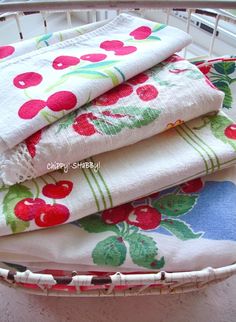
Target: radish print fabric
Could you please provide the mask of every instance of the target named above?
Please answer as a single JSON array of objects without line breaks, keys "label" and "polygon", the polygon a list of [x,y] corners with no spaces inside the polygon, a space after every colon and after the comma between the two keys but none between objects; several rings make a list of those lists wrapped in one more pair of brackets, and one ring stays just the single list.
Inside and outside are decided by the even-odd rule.
[{"label": "radish print fabric", "polygon": [[3,153],[0,159],[1,172],[0,179],[6,184],[12,184],[43,175],[53,170],[53,165],[70,164],[103,152],[117,149],[124,146],[132,144],[161,132],[206,113],[215,111],[221,107],[223,100],[223,93],[216,89],[202,73],[192,64],[176,55],[172,56],[149,70],[134,77],[97,98],[86,106],[66,116],[50,126],[37,132],[16,147]]},{"label": "radish print fabric", "polygon": [[127,147],[98,155],[46,175],[23,183],[10,186],[2,185],[0,194],[1,212],[0,235],[4,235],[43,228],[66,223],[86,216],[130,201],[156,191],[160,191],[205,174],[209,174],[234,164],[236,160],[236,140],[234,131],[235,123],[224,114],[214,112],[183,124],[157,135]]},{"label": "radish print fabric", "polygon": [[212,175],[192,180],[174,187],[138,200],[107,210],[92,215],[63,226],[9,237],[0,237],[0,259],[9,268],[23,271],[27,268],[33,271],[38,271],[44,269],[55,269],[73,271],[122,271],[120,272],[165,270],[170,272],[199,270],[209,267],[217,268],[235,263],[236,259],[236,171],[235,166]]},{"label": "radish print fabric", "polygon": [[[189,44],[191,40],[190,36],[180,30],[158,23],[156,23],[132,16],[122,14],[110,22],[92,31],[76,37],[7,60],[1,63],[1,73],[2,81],[0,97],[0,152],[10,149],[34,133],[109,90],[120,83],[155,65]],[[9,52],[9,48],[1,49],[1,59],[13,55],[14,47]]]}]

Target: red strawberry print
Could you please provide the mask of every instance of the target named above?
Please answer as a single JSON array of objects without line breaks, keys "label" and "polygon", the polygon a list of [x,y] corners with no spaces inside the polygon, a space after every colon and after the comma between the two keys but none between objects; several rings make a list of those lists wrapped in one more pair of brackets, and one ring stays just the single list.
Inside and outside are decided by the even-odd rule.
[{"label": "red strawberry print", "polygon": [[99,62],[105,59],[106,59],[107,55],[99,53],[95,54],[90,54],[84,55],[79,58],[82,60],[84,60],[92,62]]},{"label": "red strawberry print", "polygon": [[164,60],[164,62],[172,63],[175,62],[182,61],[185,59],[179,56],[174,54],[174,55],[171,56]]},{"label": "red strawberry print", "polygon": [[42,100],[34,99],[28,101],[21,106],[18,112],[19,117],[23,119],[31,119],[35,117],[45,106],[46,108],[46,102]]},{"label": "red strawberry print", "polygon": [[129,83],[135,86],[136,85],[141,84],[147,81],[149,78],[146,74],[142,73],[141,73],[136,76],[132,78],[128,81]]},{"label": "red strawberry print", "polygon": [[199,63],[196,64],[196,65],[201,72],[206,75],[207,74],[210,72],[211,68],[211,66],[209,65],[205,65],[205,64],[201,66],[197,66],[202,64],[202,62],[201,62]]},{"label": "red strawberry print", "polygon": [[89,122],[89,121],[98,119],[98,118],[91,113],[86,113],[78,116],[76,118],[73,124],[73,129],[79,134],[85,136],[90,136],[96,133],[97,132],[94,125]]},{"label": "red strawberry print", "polygon": [[30,198],[25,198],[17,203],[14,209],[15,216],[20,219],[24,221],[29,221],[33,219],[39,215],[46,204],[45,201],[39,198],[34,198],[36,199]]},{"label": "red strawberry print", "polygon": [[54,69],[59,70],[65,69],[69,67],[74,66],[80,63],[80,59],[76,57],[70,56],[59,56],[55,59],[54,60],[52,65]]},{"label": "red strawberry print", "polygon": [[198,179],[194,179],[187,182],[181,185],[181,188],[182,192],[187,193],[195,193],[200,191],[203,187],[203,183],[201,179],[202,178],[196,178]]},{"label": "red strawberry print", "polygon": [[115,50],[115,55],[127,55],[132,53],[136,51],[138,49],[134,46],[124,46]]},{"label": "red strawberry print", "polygon": [[40,130],[38,131],[32,135],[28,137],[25,141],[26,145],[30,155],[31,155],[32,158],[34,158],[36,154],[36,146],[39,142],[41,138],[42,130]]},{"label": "red strawberry print", "polygon": [[71,192],[73,187],[73,183],[69,181],[65,180],[60,180],[62,181],[59,181],[54,184],[47,184],[43,187],[42,191],[43,195],[49,198],[57,199],[61,199],[67,197],[70,193]]},{"label": "red strawberry print", "polygon": [[144,206],[139,206],[134,208],[132,212],[128,215],[127,222],[129,224],[139,227],[144,230],[154,229],[155,228],[160,225],[161,221],[161,214],[154,208],[150,206],[146,205]]},{"label": "red strawberry print", "polygon": [[12,46],[0,46],[0,59],[6,58],[7,57],[13,54],[15,50],[16,49]]},{"label": "red strawberry print", "polygon": [[236,140],[236,124],[232,124],[230,125],[226,128],[224,132],[226,137],[228,137],[230,139]]},{"label": "red strawberry print", "polygon": [[13,81],[13,83],[17,88],[21,89],[25,89],[32,86],[36,86],[36,85],[40,84],[43,78],[40,74],[33,72],[27,72],[22,74],[21,74],[15,77]]},{"label": "red strawberry print", "polygon": [[151,28],[146,26],[142,26],[132,31],[129,35],[134,37],[134,39],[139,40],[143,40],[149,37],[152,32]]},{"label": "red strawberry print", "polygon": [[53,94],[48,98],[46,103],[50,110],[51,109],[52,111],[59,112],[57,111],[68,110],[73,109],[77,104],[77,99],[75,95],[72,92],[68,91],[60,91]]},{"label": "red strawberry print", "polygon": [[102,220],[107,224],[116,224],[120,222],[125,221],[129,214],[133,209],[132,205],[129,203],[119,206],[103,211],[102,216]]},{"label": "red strawberry print", "polygon": [[68,209],[66,206],[59,204],[56,203],[52,205],[46,204],[39,215],[35,217],[35,223],[40,227],[48,227],[57,225],[61,224],[65,222],[69,219],[70,214]]},{"label": "red strawberry print", "polygon": [[124,43],[122,41],[116,40],[112,40],[108,41],[105,41],[100,44],[100,48],[101,48],[107,51],[113,51],[118,49],[124,46]]},{"label": "red strawberry print", "polygon": [[144,85],[140,87],[135,91],[141,100],[145,101],[149,101],[154,99],[158,96],[158,92],[156,88],[152,85]]},{"label": "red strawberry print", "polygon": [[102,95],[94,100],[94,104],[100,106],[107,106],[111,105],[116,104],[119,99],[118,93],[117,92],[114,87],[114,89],[113,89]]}]

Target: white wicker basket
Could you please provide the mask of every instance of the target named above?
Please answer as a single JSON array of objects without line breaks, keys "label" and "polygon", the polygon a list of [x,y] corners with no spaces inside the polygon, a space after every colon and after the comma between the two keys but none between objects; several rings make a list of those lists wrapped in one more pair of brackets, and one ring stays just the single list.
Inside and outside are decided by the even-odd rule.
[{"label": "white wicker basket", "polygon": [[[57,296],[121,296],[144,295],[181,293],[193,291],[221,281],[235,274],[236,274],[236,264],[219,268],[213,268],[209,267],[200,271],[182,272],[167,272],[149,273],[145,272],[136,274],[124,274],[118,272],[114,274],[106,274],[102,276],[99,274],[84,275],[73,272],[65,274],[65,276],[59,276],[43,273],[33,273],[29,271],[21,272],[15,272],[4,269],[0,269],[0,281],[8,286],[31,293],[40,295]],[[68,1],[46,2],[4,3],[0,5],[0,23],[9,19],[14,18],[16,21],[20,38],[23,39],[23,35],[20,24],[20,17],[23,15],[29,15],[37,13],[42,13],[45,32],[47,32],[47,19],[45,13],[59,11],[66,12],[68,25],[71,26],[71,19],[70,15],[73,10],[90,10],[94,11],[100,9],[116,9],[118,14],[121,9],[142,10],[154,8],[165,8],[166,18],[166,22],[168,22],[171,8],[178,8],[173,10],[187,11],[188,13],[186,24],[186,29],[189,33],[189,29],[192,13],[209,16],[215,18],[215,23],[209,48],[209,56],[212,53],[217,32],[217,28],[220,20],[224,20],[230,23],[236,24],[236,18],[230,16],[209,11],[203,8],[236,8],[236,3],[234,0],[224,1],[178,1],[174,0],[162,1],[150,1],[136,0],[131,2],[123,0],[117,1],[89,1]],[[95,20],[99,20],[99,15],[95,15]],[[202,9],[193,9],[197,7]]]}]

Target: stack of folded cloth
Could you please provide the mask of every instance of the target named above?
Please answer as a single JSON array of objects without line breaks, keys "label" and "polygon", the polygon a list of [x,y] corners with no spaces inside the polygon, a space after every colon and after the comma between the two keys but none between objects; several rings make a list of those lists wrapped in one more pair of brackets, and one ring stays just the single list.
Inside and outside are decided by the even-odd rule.
[{"label": "stack of folded cloth", "polygon": [[57,270],[87,272],[187,271],[202,269],[208,266],[220,267],[236,262],[236,172],[234,166],[236,159],[236,125],[232,119],[236,113],[233,96],[236,82],[236,59],[232,57],[221,59],[190,62],[175,54],[190,43],[190,36],[178,29],[124,14],[112,20],[43,36],[12,45],[0,47],[1,88],[0,95],[0,260],[3,267],[13,267],[17,270],[29,269],[33,271]]}]

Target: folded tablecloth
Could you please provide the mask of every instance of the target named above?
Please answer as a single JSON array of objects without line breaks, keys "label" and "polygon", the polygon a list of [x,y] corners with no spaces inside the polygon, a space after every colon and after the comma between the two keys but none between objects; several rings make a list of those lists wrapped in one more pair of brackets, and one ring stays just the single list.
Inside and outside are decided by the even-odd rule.
[{"label": "folded tablecloth", "polygon": [[110,22],[90,32],[84,34],[26,54],[13,58],[1,63],[1,74],[0,111],[1,115],[0,122],[0,153],[13,147],[34,133],[95,98],[122,82],[155,65],[190,43],[191,37],[184,32],[178,29],[125,14],[122,14]]},{"label": "folded tablecloth", "polygon": [[162,269],[170,272],[200,270],[209,266],[215,268],[229,265],[236,262],[236,168],[232,167],[201,179],[195,179],[175,187],[136,201],[86,217],[71,224],[53,228],[11,236],[1,237],[0,241],[0,260],[8,264],[12,268],[19,270],[25,270],[24,266],[33,271],[52,269],[74,271],[119,271],[124,272],[146,270],[153,271]]},{"label": "folded tablecloth", "polygon": [[168,59],[149,70],[136,76],[99,97],[85,107],[78,110],[41,131],[37,132],[16,147],[3,153],[0,158],[0,180],[6,184],[13,184],[42,175],[56,169],[49,164],[57,165],[69,164],[100,153],[132,144],[199,116],[217,110],[222,106],[223,98],[223,93],[215,88],[194,65],[176,55],[172,55]]},{"label": "folded tablecloth", "polygon": [[193,120],[157,135],[127,147],[101,154],[82,162],[74,163],[50,174],[19,184],[11,186],[2,186],[0,196],[1,212],[0,231],[1,235],[37,229],[72,221],[88,215],[132,200],[155,191],[159,191],[204,174],[209,174],[233,164],[236,160],[236,150],[235,123],[222,113],[213,113]]}]

